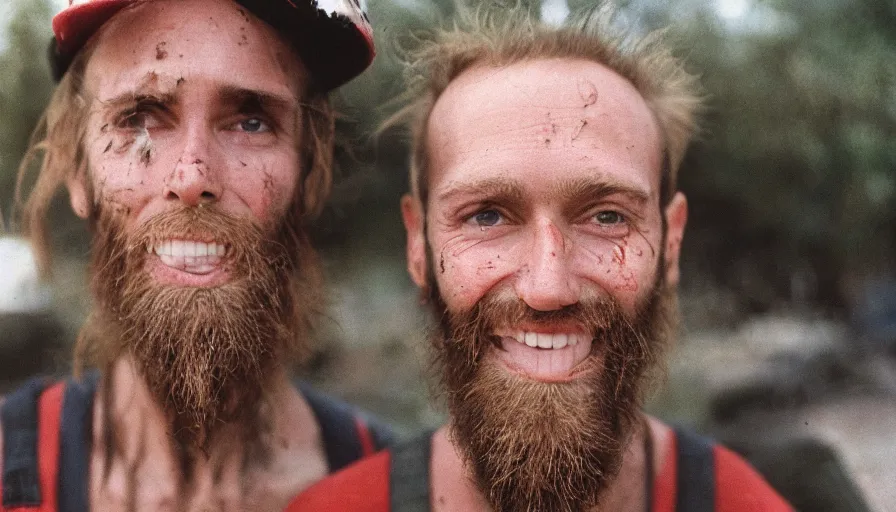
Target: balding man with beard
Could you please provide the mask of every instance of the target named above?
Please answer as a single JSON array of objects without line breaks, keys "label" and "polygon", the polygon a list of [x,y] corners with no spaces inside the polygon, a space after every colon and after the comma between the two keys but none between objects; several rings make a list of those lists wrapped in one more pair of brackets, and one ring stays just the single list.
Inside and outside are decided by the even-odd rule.
[{"label": "balding man with beard", "polygon": [[365,487],[364,496],[331,496],[311,488],[302,501],[321,508],[338,501],[345,510],[367,511],[558,512],[601,511],[783,511],[791,509],[748,464],[728,450],[688,432],[673,429],[640,410],[649,384],[659,373],[676,327],[680,248],[687,216],[687,201],[675,185],[683,156],[694,132],[700,99],[696,80],[669,51],[656,33],[640,40],[612,29],[610,9],[592,10],[562,28],[547,27],[521,12],[482,9],[424,43],[410,57],[410,104],[400,115],[412,131],[411,192],[402,199],[409,272],[435,313],[430,348],[449,413],[448,425],[429,435],[366,460],[331,478],[326,486]]},{"label": "balding man with beard", "polygon": [[355,0],[76,0],[54,19],[53,61],[60,81],[21,169],[20,183],[33,163],[40,170],[24,206],[24,225],[45,271],[50,265],[45,219],[52,197],[66,188],[74,213],[87,220],[92,234],[90,282],[94,307],[76,345],[75,370],[82,378],[56,383],[37,378],[5,398],[0,419],[2,511],[282,511],[306,487],[384,444],[389,435],[347,406],[297,386],[289,371],[308,354],[311,329],[321,296],[320,269],[305,228],[326,199],[331,183],[335,117],[327,93],[365,70],[374,56],[371,28]]}]

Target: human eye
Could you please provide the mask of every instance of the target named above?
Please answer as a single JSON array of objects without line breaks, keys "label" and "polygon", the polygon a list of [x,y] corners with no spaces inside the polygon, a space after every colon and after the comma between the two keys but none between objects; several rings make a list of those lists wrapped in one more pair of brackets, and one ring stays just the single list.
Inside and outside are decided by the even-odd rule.
[{"label": "human eye", "polygon": [[599,225],[611,227],[625,224],[627,221],[626,217],[621,213],[613,210],[604,210],[594,214],[594,221]]},{"label": "human eye", "polygon": [[165,108],[156,102],[150,101],[139,101],[134,105],[127,108],[117,115],[114,123],[117,128],[124,130],[150,130],[162,126],[162,116]]},{"label": "human eye", "polygon": [[258,133],[267,133],[272,131],[272,125],[265,120],[256,116],[246,118],[239,121],[234,124],[231,129],[237,131],[253,134]]},{"label": "human eye", "polygon": [[470,216],[466,221],[470,223],[482,228],[498,226],[504,220],[502,215],[496,209],[484,209]]}]

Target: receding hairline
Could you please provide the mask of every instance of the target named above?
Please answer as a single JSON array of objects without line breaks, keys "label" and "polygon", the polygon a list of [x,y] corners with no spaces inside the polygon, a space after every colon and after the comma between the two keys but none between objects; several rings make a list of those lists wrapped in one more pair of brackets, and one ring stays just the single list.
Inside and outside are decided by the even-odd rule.
[{"label": "receding hairline", "polygon": [[697,116],[701,109],[702,97],[697,77],[685,70],[683,61],[673,55],[663,32],[656,31],[643,36],[636,35],[614,23],[616,10],[604,1],[597,6],[571,15],[562,27],[544,25],[520,5],[510,10],[483,6],[471,9],[462,9],[452,25],[418,39],[419,45],[405,53],[407,90],[405,107],[386,122],[386,126],[405,124],[412,134],[411,193],[425,202],[428,164],[425,146],[420,142],[426,139],[429,117],[433,106],[448,85],[466,70],[480,63],[506,64],[523,61],[531,58],[574,57],[603,64],[633,84],[654,115],[660,131],[662,154],[662,200],[667,201],[676,187],[678,172],[686,148],[697,130]]},{"label": "receding hairline", "polygon": [[[608,95],[613,106],[618,105],[623,101],[629,101],[625,110],[634,114],[625,118],[634,120],[635,116],[642,115],[637,121],[638,126],[645,128],[639,121],[647,122],[657,149],[657,159],[656,172],[662,172],[664,144],[661,128],[655,112],[637,87],[627,78],[603,63],[582,57],[535,57],[505,63],[497,64],[486,61],[476,62],[456,75],[434,101],[425,120],[426,126],[420,141],[428,153],[434,150],[431,143],[435,132],[440,133],[446,131],[436,129],[441,125],[439,115],[456,114],[457,108],[444,113],[444,101],[459,101],[462,109],[465,104],[454,95],[484,97],[492,97],[496,91],[489,91],[491,85],[482,83],[489,78],[501,79],[500,74],[522,67],[545,65],[550,66],[557,65],[558,86],[569,80],[576,80],[575,88],[582,102],[581,106],[549,104],[551,91],[541,90],[552,86],[546,81],[538,81],[533,88],[523,91],[530,94],[533,102],[546,101],[538,107],[560,111],[576,109],[605,101],[604,97]],[[583,87],[592,87],[595,95],[593,102],[585,96],[592,91],[582,91]],[[508,79],[519,85],[519,80],[527,75],[523,72]],[[614,91],[607,90],[614,85],[607,79],[614,80],[620,88]],[[514,97],[512,101],[523,101],[522,97]],[[479,90],[471,91],[470,86]],[[571,92],[572,88],[562,92]]]}]

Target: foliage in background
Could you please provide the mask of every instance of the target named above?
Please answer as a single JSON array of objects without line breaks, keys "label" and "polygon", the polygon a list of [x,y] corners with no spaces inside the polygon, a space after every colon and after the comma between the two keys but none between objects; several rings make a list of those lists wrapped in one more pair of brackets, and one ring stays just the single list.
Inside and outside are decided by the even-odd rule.
[{"label": "foliage in background", "polygon": [[11,209],[17,169],[21,158],[26,149],[31,133],[51,95],[52,87],[47,56],[51,31],[50,22],[52,11],[48,0],[29,0],[13,4],[6,32],[7,40],[6,50],[0,56],[0,211],[7,219]]},{"label": "foliage in background", "polygon": [[[689,153],[680,185],[690,198],[691,217],[685,242],[684,283],[708,283],[728,288],[740,298],[743,312],[761,311],[792,301],[838,308],[848,301],[850,286],[866,278],[896,271],[896,72],[896,6],[888,0],[746,1],[747,11],[735,20],[719,16],[718,5],[708,0],[683,0],[671,3],[648,0],[623,1],[623,22],[643,30],[670,25],[670,34],[694,71],[702,75],[709,103],[704,140]],[[380,55],[371,70],[341,91],[336,101],[344,115],[339,124],[347,143],[337,152],[343,175],[334,202],[315,229],[315,238],[330,260],[348,265],[361,260],[403,265],[403,236],[397,200],[406,189],[407,144],[403,134],[388,132],[375,139],[369,135],[395,106],[392,100],[402,92],[396,46],[414,44],[411,36],[451,16],[454,0],[372,0],[368,1]],[[45,0],[19,1],[10,25],[8,49],[0,59],[0,204],[8,211],[18,158],[51,88],[45,57],[50,14]],[[588,5],[591,0],[567,0],[572,11]],[[527,0],[524,5],[539,8],[540,0]]]}]

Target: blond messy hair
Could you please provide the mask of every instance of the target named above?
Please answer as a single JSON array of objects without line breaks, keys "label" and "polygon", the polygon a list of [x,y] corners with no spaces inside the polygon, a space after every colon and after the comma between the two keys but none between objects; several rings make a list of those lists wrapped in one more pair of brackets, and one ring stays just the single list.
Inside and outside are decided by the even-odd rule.
[{"label": "blond messy hair", "polygon": [[[52,258],[51,243],[46,220],[52,201],[61,188],[70,181],[88,177],[89,165],[84,144],[90,105],[84,86],[86,68],[95,46],[95,37],[80,52],[57,86],[30,139],[27,151],[18,169],[14,205],[20,219],[21,231],[31,242],[41,275],[49,277]],[[332,189],[336,116],[327,93],[315,87],[312,76],[302,98],[302,138],[298,145],[302,172],[299,183],[300,196],[295,197],[300,210],[292,213],[307,221],[319,214]],[[38,168],[34,182],[26,192],[26,184],[33,168]]]},{"label": "blond messy hair", "polygon": [[531,60],[560,58],[589,60],[604,65],[632,83],[655,116],[662,136],[664,159],[662,197],[668,201],[676,190],[678,171],[687,148],[697,129],[697,113],[701,105],[701,94],[696,76],[685,70],[682,61],[675,57],[665,43],[662,31],[655,31],[642,38],[634,38],[617,28],[613,22],[617,12],[609,3],[570,17],[569,22],[558,28],[542,23],[520,6],[495,5],[474,10],[461,7],[452,27],[435,31],[406,53],[405,79],[407,84],[406,105],[388,120],[384,126],[405,125],[411,133],[410,185],[412,194],[425,205],[427,193],[428,156],[426,150],[427,125],[435,103],[451,82],[467,70],[478,65],[498,67]]}]

